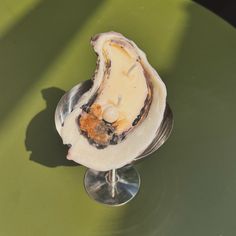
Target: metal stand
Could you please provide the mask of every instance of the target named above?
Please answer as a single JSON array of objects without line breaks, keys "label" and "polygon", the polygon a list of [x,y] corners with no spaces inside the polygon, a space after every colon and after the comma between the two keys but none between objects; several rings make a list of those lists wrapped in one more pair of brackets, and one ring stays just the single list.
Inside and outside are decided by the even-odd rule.
[{"label": "metal stand", "polygon": [[[101,203],[113,206],[117,206],[122,205],[126,203],[132,199],[137,193],[139,189],[140,185],[140,178],[138,172],[130,165],[143,160],[145,158],[149,156],[163,145],[170,135],[173,127],[173,115],[171,109],[167,103],[164,115],[163,120],[159,128],[156,132],[156,136],[147,148],[128,165],[119,169],[114,169],[107,172],[101,172],[89,169],[87,171],[85,175],[84,182],[84,186],[90,197]],[[67,116],[71,113],[83,94],[90,89],[92,85],[92,81],[88,80],[75,86],[62,97],[57,106],[55,114],[55,122],[57,131],[61,136],[61,129],[65,120]]]},{"label": "metal stand", "polygon": [[138,171],[134,167],[129,165],[119,169],[113,169],[109,171],[105,172],[96,171],[89,168],[86,172],[84,180],[84,185],[87,192],[91,198],[101,203],[113,206],[119,206],[124,204],[131,200],[138,193],[140,186],[140,177]]}]

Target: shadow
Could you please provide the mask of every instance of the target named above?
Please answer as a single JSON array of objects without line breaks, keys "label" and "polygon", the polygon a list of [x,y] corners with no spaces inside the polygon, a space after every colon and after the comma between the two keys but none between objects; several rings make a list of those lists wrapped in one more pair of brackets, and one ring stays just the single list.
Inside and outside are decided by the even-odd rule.
[{"label": "shadow", "polygon": [[67,160],[66,157],[68,149],[65,145],[63,145],[60,137],[56,130],[54,122],[54,117],[55,109],[59,100],[65,92],[58,88],[53,87],[41,90],[43,99],[46,101],[46,108],[42,111],[37,114],[30,122],[27,128],[26,134],[25,145],[27,151],[31,151],[30,160],[40,164],[48,167],[65,166],[77,166],[78,164],[72,161]]},{"label": "shadow", "polygon": [[236,192],[235,188],[236,170],[235,148],[236,130],[235,122],[236,116],[235,102],[236,98],[235,89],[236,85],[235,74],[236,56],[236,36],[235,29],[216,16],[195,3],[191,3],[184,5],[188,19],[174,60],[168,71],[164,71],[161,75],[168,89],[168,101],[173,112],[175,122],[173,131],[168,142],[148,159],[137,165],[141,176],[141,189],[137,197],[124,207],[124,212],[118,226],[111,235],[119,236],[128,235],[142,236],[147,235],[173,235],[177,236],[218,235],[235,235],[235,202]]},{"label": "shadow", "polygon": [[0,94],[5,98],[0,100],[0,110],[1,108],[0,118],[1,122],[6,117],[9,111],[15,106],[16,102],[20,99],[33,83],[40,79],[40,77],[44,72],[63,50],[68,42],[80,29],[91,14],[95,11],[98,6],[102,4],[103,0],[90,0],[89,2],[81,0],[42,0],[38,5],[29,12],[21,19],[4,35],[0,39],[0,83],[1,81]]}]

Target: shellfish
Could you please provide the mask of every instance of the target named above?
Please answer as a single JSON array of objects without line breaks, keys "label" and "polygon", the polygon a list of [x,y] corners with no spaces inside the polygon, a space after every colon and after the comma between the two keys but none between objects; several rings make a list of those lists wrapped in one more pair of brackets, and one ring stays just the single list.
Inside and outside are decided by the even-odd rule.
[{"label": "shellfish", "polygon": [[94,170],[103,171],[121,167],[129,163],[138,156],[145,151],[152,141],[162,121],[166,104],[166,96],[167,94],[165,85],[154,68],[149,63],[144,52],[140,50],[136,44],[119,33],[113,32],[108,32],[96,35],[91,39],[91,43],[98,57],[97,62],[97,67],[90,87],[78,100],[76,104],[73,104],[73,110],[67,115],[62,123],[56,123],[57,129],[64,143],[69,146],[67,158]]}]

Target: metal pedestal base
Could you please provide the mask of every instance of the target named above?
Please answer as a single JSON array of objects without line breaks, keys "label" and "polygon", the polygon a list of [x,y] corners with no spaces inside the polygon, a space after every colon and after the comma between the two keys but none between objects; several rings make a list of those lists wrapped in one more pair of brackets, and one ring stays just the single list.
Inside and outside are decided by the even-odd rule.
[{"label": "metal pedestal base", "polygon": [[132,166],[126,166],[119,169],[115,169],[105,172],[96,171],[89,168],[86,172],[84,180],[84,185],[87,192],[91,198],[101,203],[113,206],[117,206],[122,205],[126,203],[132,199],[138,193],[140,186],[140,178],[139,174],[136,169]]}]

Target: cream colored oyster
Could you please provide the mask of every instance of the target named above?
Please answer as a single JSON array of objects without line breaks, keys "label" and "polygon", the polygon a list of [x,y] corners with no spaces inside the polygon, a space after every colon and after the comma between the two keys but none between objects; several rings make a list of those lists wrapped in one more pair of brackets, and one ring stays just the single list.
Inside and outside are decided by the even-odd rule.
[{"label": "cream colored oyster", "polygon": [[75,108],[66,118],[63,125],[59,131],[64,143],[70,146],[67,158],[88,167],[96,170],[103,171],[121,167],[129,163],[144,151],[154,138],[163,118],[166,102],[166,87],[156,72],[148,62],[144,53],[137,47],[135,43],[129,40],[119,33],[113,32],[109,32],[96,35],[92,38],[91,43],[98,57],[97,64],[97,68],[93,80],[93,84],[90,90],[83,94]]}]

